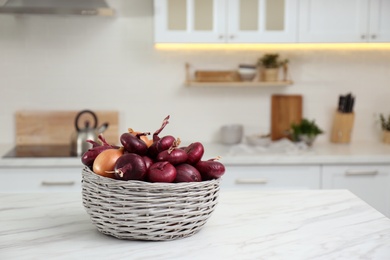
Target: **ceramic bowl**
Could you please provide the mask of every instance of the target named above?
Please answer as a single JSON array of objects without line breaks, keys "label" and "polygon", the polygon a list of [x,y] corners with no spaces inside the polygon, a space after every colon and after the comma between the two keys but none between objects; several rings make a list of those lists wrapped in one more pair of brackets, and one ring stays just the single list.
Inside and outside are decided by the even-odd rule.
[{"label": "ceramic bowl", "polygon": [[242,141],[244,129],[243,125],[239,124],[232,124],[228,125],[225,125],[221,127],[220,132],[221,142],[222,144],[231,145],[240,143]]},{"label": "ceramic bowl", "polygon": [[253,135],[249,135],[245,137],[248,144],[252,146],[261,146],[265,147],[271,144],[271,139],[269,136],[254,134]]},{"label": "ceramic bowl", "polygon": [[256,75],[256,67],[251,65],[240,65],[238,71],[239,74],[242,81],[252,81]]}]

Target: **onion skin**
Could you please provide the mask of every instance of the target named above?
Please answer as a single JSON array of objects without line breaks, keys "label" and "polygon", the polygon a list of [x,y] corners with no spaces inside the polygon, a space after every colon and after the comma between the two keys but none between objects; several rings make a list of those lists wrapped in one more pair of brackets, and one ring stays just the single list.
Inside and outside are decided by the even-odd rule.
[{"label": "onion skin", "polygon": [[160,138],[159,136],[158,136],[165,127],[169,122],[170,121],[168,121],[170,117],[169,115],[165,118],[164,119],[160,128],[155,131],[153,135],[153,142],[155,142],[161,139]]},{"label": "onion skin", "polygon": [[182,149],[176,148],[175,148],[171,150],[165,150],[163,151],[158,154],[156,160],[159,161],[167,161],[169,162],[173,165],[175,165],[183,163],[187,161],[188,157],[187,153]]},{"label": "onion skin", "polygon": [[110,178],[115,178],[114,170],[117,159],[123,155],[123,149],[109,149],[102,151],[96,158],[93,164],[93,172],[99,175]]},{"label": "onion skin", "polygon": [[213,159],[206,161],[199,161],[195,166],[195,167],[200,173],[202,177],[202,180],[208,180],[220,178],[225,172],[225,167],[222,163],[215,161]]},{"label": "onion skin", "polygon": [[114,170],[115,178],[119,180],[140,180],[140,181],[145,179],[147,170],[144,160],[140,155],[133,153],[126,153],[117,159]]},{"label": "onion skin", "polygon": [[182,182],[198,182],[202,181],[202,179],[201,175],[197,169],[193,166],[189,164],[185,163],[175,166],[177,173],[176,177],[174,181],[175,182],[177,183]]},{"label": "onion skin", "polygon": [[186,162],[189,164],[194,165],[200,161],[204,153],[204,147],[200,142],[191,143],[191,144],[185,148],[186,153],[187,151],[188,158]]},{"label": "onion skin", "polygon": [[136,136],[133,135],[129,133],[123,133],[120,137],[120,141],[122,144],[125,150],[126,150],[130,153],[135,153],[139,155],[145,155],[148,149],[148,148],[145,142],[140,139],[138,135]]},{"label": "onion skin", "polygon": [[157,162],[150,166],[150,167],[147,172],[147,177],[150,182],[161,182],[170,183],[174,181],[176,177],[177,174],[176,169],[173,165],[166,161],[164,162]]}]

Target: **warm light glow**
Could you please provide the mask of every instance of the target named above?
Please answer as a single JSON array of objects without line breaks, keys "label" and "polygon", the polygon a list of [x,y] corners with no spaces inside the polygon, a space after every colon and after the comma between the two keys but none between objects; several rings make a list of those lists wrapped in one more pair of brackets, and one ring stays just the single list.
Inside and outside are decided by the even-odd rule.
[{"label": "warm light glow", "polygon": [[284,43],[272,44],[210,44],[196,43],[192,44],[184,43],[159,43],[155,44],[155,48],[159,50],[265,50],[269,49],[292,50],[305,50],[309,49],[318,50],[382,50],[390,49],[390,43],[295,43],[297,44],[291,43],[282,44]]}]

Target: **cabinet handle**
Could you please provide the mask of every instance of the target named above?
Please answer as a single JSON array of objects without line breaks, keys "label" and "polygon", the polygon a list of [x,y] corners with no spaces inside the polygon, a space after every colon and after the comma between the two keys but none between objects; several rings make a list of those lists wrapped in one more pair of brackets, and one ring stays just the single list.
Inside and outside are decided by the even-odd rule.
[{"label": "cabinet handle", "polygon": [[366,175],[366,176],[370,175],[371,176],[376,175],[378,174],[378,170],[366,171],[353,171],[347,170],[345,173],[346,176],[362,176]]},{"label": "cabinet handle", "polygon": [[224,40],[224,35],[219,35],[219,37],[218,38],[222,40],[223,38]]},{"label": "cabinet handle", "polygon": [[361,35],[361,39],[365,39],[366,37],[366,35]]},{"label": "cabinet handle", "polygon": [[57,181],[59,182],[52,181],[54,182],[48,181],[42,181],[41,184],[43,186],[71,186],[75,185],[75,181]]},{"label": "cabinet handle", "polygon": [[371,36],[372,39],[376,39],[377,36],[374,34],[372,35]]},{"label": "cabinet handle", "polygon": [[257,178],[255,179],[236,179],[235,183],[238,184],[265,184],[269,181],[266,179]]},{"label": "cabinet handle", "polygon": [[228,38],[233,39],[236,37],[234,35],[229,35],[231,36]]}]

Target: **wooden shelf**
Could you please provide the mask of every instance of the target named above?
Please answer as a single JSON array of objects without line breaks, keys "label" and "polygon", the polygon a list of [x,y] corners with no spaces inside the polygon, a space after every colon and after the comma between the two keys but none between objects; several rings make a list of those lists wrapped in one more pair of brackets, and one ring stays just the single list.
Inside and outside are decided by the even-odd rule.
[{"label": "wooden shelf", "polygon": [[185,66],[186,72],[186,79],[184,84],[189,87],[217,87],[280,87],[293,85],[293,81],[288,76],[287,68],[285,72],[284,70],[283,81],[270,81],[268,82],[262,81],[213,81],[211,82],[199,81],[190,75],[190,64],[186,62]]},{"label": "wooden shelf", "polygon": [[205,82],[191,81],[187,81],[186,80],[185,85],[189,87],[204,87],[208,86],[223,87],[270,87],[285,86],[289,86],[293,84],[293,81],[282,81],[272,82],[252,81],[228,82]]}]

